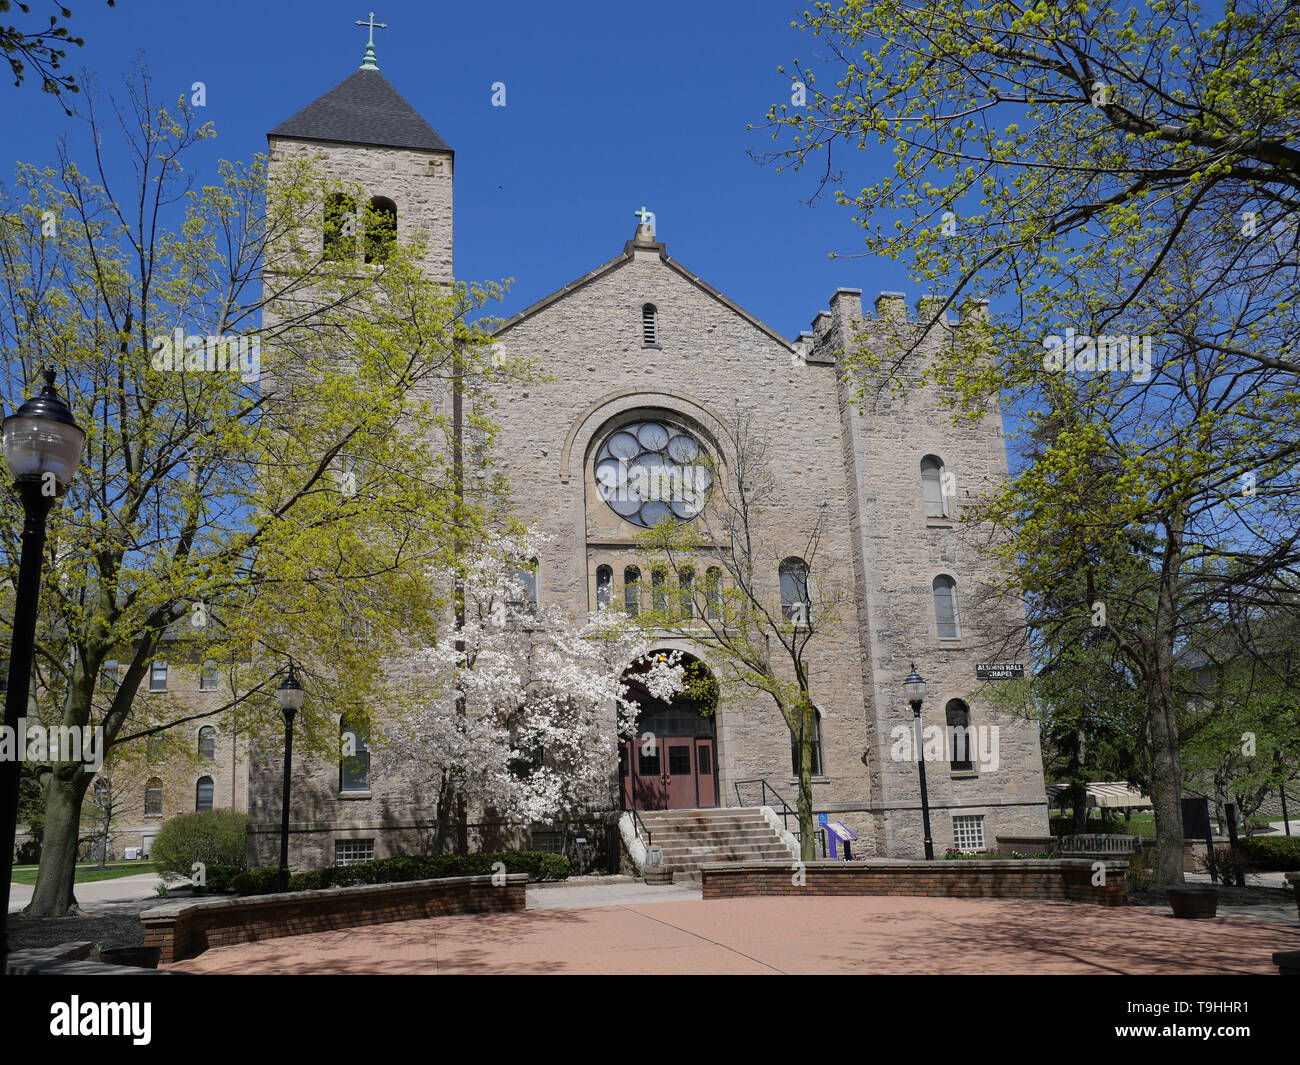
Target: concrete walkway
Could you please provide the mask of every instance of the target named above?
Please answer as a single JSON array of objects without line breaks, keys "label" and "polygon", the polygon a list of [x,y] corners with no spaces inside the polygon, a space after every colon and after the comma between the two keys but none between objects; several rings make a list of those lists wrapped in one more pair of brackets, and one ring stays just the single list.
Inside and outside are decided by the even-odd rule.
[{"label": "concrete walkway", "polygon": [[701,886],[699,881],[684,880],[670,885],[648,886],[641,880],[628,877],[602,877],[587,879],[529,885],[527,889],[527,910],[581,909],[666,901],[701,899]]},{"label": "concrete walkway", "polygon": [[[79,906],[87,912],[94,912],[108,904],[129,900],[151,899],[156,897],[156,887],[161,881],[157,873],[148,873],[75,885],[75,893]],[[11,884],[9,913],[21,911],[30,901],[34,892],[34,885]]]},{"label": "concrete walkway", "polygon": [[1139,974],[1240,973],[1277,974],[1270,958],[1274,951],[1300,949],[1297,927],[1234,919],[1187,921],[1146,909],[998,900],[961,900],[894,896],[679,900],[581,908],[534,908],[522,913],[454,916],[298,936],[216,949],[167,967],[191,973],[255,974],[741,974],[778,973]]}]

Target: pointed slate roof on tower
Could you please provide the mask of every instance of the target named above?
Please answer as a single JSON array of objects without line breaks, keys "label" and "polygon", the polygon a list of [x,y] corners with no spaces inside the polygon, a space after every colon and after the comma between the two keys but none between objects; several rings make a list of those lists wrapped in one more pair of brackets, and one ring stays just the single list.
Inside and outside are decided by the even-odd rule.
[{"label": "pointed slate roof on tower", "polygon": [[452,153],[452,149],[384,76],[376,67],[362,67],[342,82],[272,130],[270,136]]}]

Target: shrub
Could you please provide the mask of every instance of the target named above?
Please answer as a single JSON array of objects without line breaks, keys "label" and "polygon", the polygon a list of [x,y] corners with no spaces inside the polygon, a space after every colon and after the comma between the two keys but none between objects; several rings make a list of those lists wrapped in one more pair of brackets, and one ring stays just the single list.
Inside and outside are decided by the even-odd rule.
[{"label": "shrub", "polygon": [[[1241,847],[1220,846],[1214,848],[1216,871],[1226,885],[1236,884],[1244,886],[1246,873],[1255,869],[1255,863]],[[1197,864],[1202,872],[1210,872],[1209,854],[1198,856]]]},{"label": "shrub", "polygon": [[265,867],[263,868],[249,869],[239,873],[233,878],[232,886],[236,893],[243,895],[252,895],[272,893],[277,890],[279,867]]},{"label": "shrub", "polygon": [[1264,871],[1300,871],[1300,836],[1247,837],[1240,840],[1240,848],[1253,862],[1256,869]]},{"label": "shrub", "polygon": [[192,876],[194,862],[201,862],[206,866],[207,891],[223,891],[229,887],[234,877],[246,868],[246,814],[232,810],[222,809],[183,814],[173,818],[163,825],[153,843],[151,854],[157,871],[165,877],[181,878]]},{"label": "shrub", "polygon": [[[491,875],[497,863],[501,863],[507,873],[527,873],[532,880],[563,880],[570,876],[570,863],[565,856],[542,852],[500,852],[468,855],[406,855],[300,872],[290,876],[289,887],[291,891],[317,890],[363,884],[384,884],[472,875]],[[259,894],[275,892],[277,885],[278,867],[250,870],[235,881],[235,888],[242,894]]]}]

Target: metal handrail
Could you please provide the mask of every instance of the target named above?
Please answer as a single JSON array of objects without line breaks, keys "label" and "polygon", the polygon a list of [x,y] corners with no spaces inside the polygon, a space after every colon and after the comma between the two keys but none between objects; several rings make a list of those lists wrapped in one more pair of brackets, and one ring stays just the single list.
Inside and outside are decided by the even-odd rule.
[{"label": "metal handrail", "polygon": [[780,805],[783,828],[788,831],[788,816],[797,816],[797,811],[788,804],[775,788],[769,785],[766,778],[754,778],[734,782],[738,805],[743,807],[745,805],[740,792],[741,784],[761,784],[761,800],[760,805],[765,806],[772,805],[775,809],[776,803],[767,803],[767,794],[769,790]]},{"label": "metal handrail", "polygon": [[634,832],[639,838],[640,834],[638,827],[645,832],[646,841],[648,846],[652,845],[652,834],[648,828],[641,819],[633,802],[633,805],[630,811],[633,818]]}]

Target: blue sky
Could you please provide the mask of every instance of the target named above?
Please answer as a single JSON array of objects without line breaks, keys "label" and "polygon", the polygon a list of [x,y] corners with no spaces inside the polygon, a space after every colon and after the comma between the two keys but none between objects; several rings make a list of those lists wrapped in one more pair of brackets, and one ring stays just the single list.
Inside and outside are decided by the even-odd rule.
[{"label": "blue sky", "polygon": [[[806,328],[838,285],[862,288],[867,303],[882,289],[919,293],[898,264],[861,259],[830,260],[827,253],[861,253],[864,241],[847,208],[804,205],[815,176],[759,167],[745,153],[772,145],[766,132],[746,132],[746,123],[760,124],[771,102],[789,102],[790,82],[776,68],[814,53],[813,39],[789,25],[800,5],[781,0],[666,0],[655,7],[614,3],[500,0],[491,4],[393,3],[375,10],[380,69],[456,151],[456,275],[463,280],[516,279],[500,313],[511,314],[619,253],[633,232],[637,207],[652,209],[669,254],[789,338]],[[77,0],[69,27],[87,43],[69,52],[67,70],[89,69],[108,91],[142,54],[160,99],[170,103],[197,80],[206,83],[206,118],[218,129],[206,158],[247,160],[266,147],[265,132],[348,76],[361,62],[367,33],[353,24],[370,10],[364,3],[164,0]],[[18,161],[49,162],[58,136],[77,128],[54,100],[31,84],[4,88],[3,137]],[[852,159],[851,187],[891,160],[882,148],[873,159]],[[491,106],[493,82],[506,83],[506,107]],[[49,17],[40,0],[33,0],[33,16]]]}]

